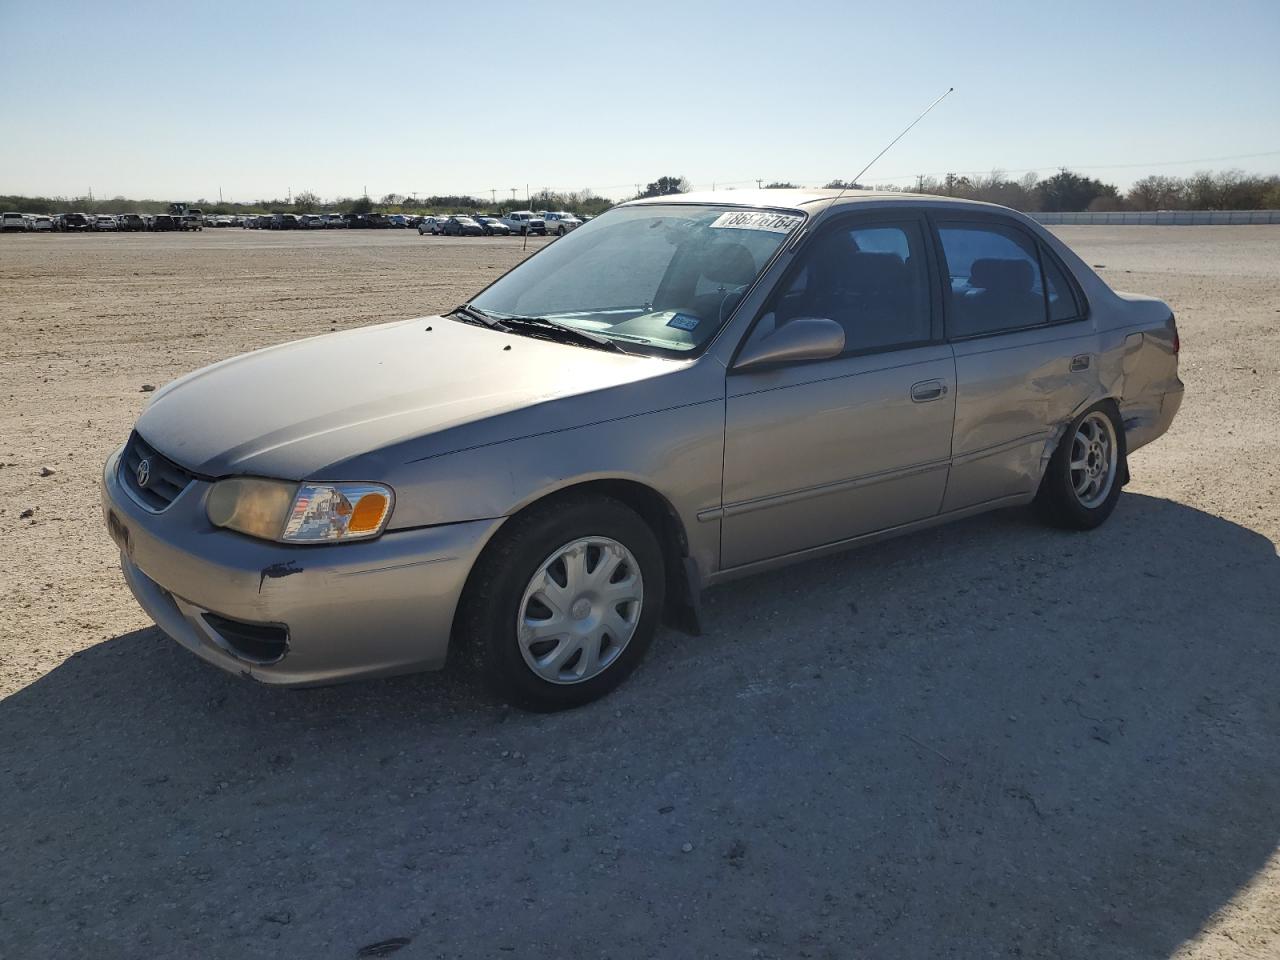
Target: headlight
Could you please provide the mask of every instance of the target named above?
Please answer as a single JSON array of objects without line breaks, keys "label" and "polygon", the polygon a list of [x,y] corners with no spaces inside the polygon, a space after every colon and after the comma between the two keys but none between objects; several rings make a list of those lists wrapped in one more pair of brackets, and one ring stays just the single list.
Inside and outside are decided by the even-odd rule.
[{"label": "headlight", "polygon": [[382,532],[392,512],[394,497],[392,490],[384,485],[369,483],[302,484],[255,478],[231,478],[214,484],[207,500],[207,514],[212,524],[259,538],[286,542],[313,543],[357,540],[375,537]]},{"label": "headlight", "polygon": [[381,533],[392,512],[393,494],[390,488],[379,484],[364,483],[313,484],[305,483],[299,487],[281,539],[294,542],[319,542],[370,538]]},{"label": "headlight", "polygon": [[285,523],[298,490],[297,483],[251,478],[236,477],[218,481],[212,488],[206,501],[206,512],[211,523],[259,538],[273,540],[281,539]]}]

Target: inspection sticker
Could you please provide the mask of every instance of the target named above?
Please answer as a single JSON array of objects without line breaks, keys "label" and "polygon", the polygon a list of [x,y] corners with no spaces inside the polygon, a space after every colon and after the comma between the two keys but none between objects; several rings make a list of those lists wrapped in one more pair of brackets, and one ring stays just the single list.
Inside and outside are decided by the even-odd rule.
[{"label": "inspection sticker", "polygon": [[698,317],[687,314],[676,312],[665,325],[687,331],[692,331],[697,327],[700,321]]},{"label": "inspection sticker", "polygon": [[781,233],[785,234],[790,232],[802,222],[803,218],[795,215],[761,212],[744,211],[740,212],[728,212],[723,214],[710,224],[710,228],[727,229],[746,229]]}]

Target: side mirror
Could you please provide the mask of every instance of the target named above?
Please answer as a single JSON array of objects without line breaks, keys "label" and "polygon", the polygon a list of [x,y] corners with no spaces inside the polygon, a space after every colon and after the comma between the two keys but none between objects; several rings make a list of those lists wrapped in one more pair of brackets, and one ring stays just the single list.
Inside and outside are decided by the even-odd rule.
[{"label": "side mirror", "polygon": [[830,319],[811,317],[796,318],[744,348],[734,365],[733,370],[748,370],[771,364],[826,359],[838,356],[845,348],[845,334],[842,325]]}]

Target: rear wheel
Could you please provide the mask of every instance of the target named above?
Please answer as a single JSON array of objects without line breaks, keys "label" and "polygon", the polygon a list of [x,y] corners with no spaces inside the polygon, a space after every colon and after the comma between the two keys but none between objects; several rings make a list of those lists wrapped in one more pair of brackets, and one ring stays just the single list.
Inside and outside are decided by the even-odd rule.
[{"label": "rear wheel", "polygon": [[617,500],[602,497],[552,501],[514,520],[482,557],[469,584],[461,620],[471,652],[486,683],[502,697],[531,710],[557,710],[583,705],[611,691],[636,668],[654,637],[663,607],[665,578],[662,549],[652,530],[638,515]]},{"label": "rear wheel", "polygon": [[1114,403],[1108,400],[1095,405],[1082,413],[1072,422],[1051,459],[1035,500],[1035,506],[1042,519],[1058,527],[1082,530],[1093,529],[1105,521],[1114,509],[1119,498],[1126,465],[1125,434]]}]

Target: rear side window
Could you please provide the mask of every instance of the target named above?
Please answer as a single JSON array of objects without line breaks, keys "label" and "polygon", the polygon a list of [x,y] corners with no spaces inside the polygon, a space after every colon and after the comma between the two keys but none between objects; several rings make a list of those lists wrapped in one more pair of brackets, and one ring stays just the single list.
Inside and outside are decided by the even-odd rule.
[{"label": "rear side window", "polygon": [[948,334],[954,337],[966,337],[1045,324],[1048,318],[1038,251],[1031,240],[1015,229],[992,224],[943,223],[938,228],[949,277]]},{"label": "rear side window", "polygon": [[1067,279],[1062,268],[1052,256],[1042,248],[1041,257],[1045,278],[1045,289],[1048,301],[1049,322],[1061,322],[1076,319],[1082,316],[1083,312],[1077,301],[1072,285]]}]

